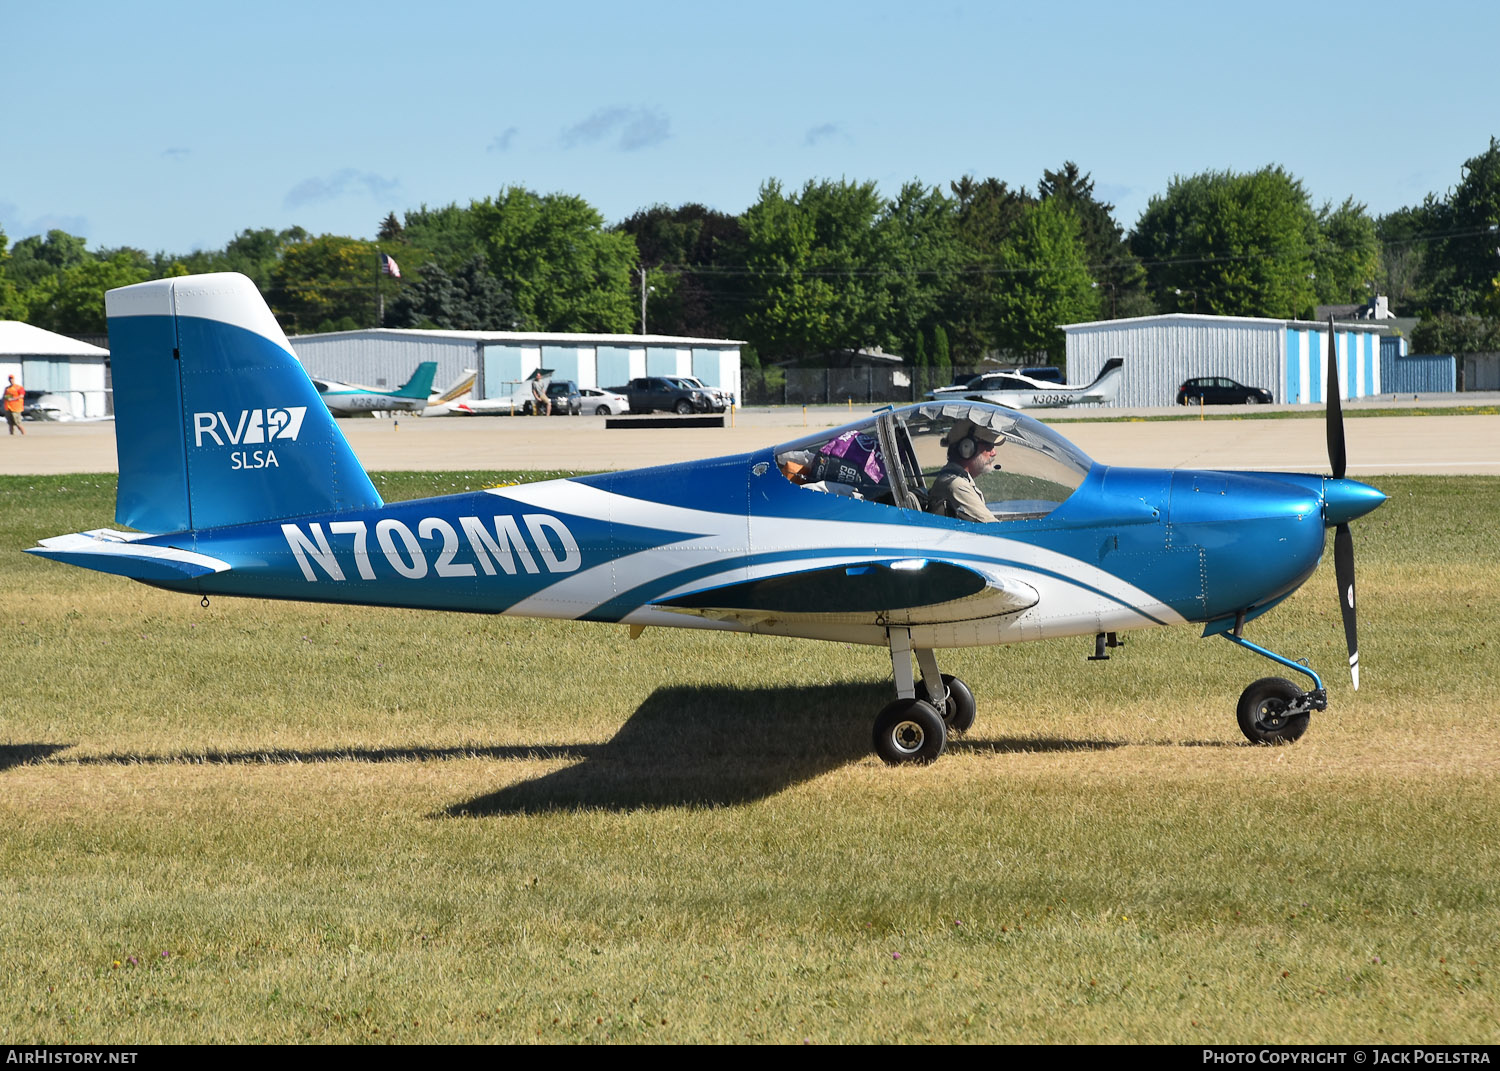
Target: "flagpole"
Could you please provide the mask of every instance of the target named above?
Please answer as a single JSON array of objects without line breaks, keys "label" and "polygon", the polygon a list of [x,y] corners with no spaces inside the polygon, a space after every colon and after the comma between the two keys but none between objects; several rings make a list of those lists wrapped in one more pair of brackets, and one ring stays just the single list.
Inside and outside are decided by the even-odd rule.
[{"label": "flagpole", "polygon": [[382,265],[381,254],[377,248],[375,255],[376,260],[375,267],[375,284],[377,320],[375,325],[376,329],[383,326],[383,296],[380,286],[380,280]]}]

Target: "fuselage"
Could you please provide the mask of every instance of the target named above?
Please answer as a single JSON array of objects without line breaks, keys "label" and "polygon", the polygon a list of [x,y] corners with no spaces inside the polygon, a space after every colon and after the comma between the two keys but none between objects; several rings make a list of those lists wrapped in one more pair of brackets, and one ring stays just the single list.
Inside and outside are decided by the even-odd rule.
[{"label": "fuselage", "polygon": [[428,404],[426,398],[413,398],[334,383],[326,383],[327,390],[320,390],[320,395],[330,411],[338,415],[353,415],[361,413],[380,411],[391,411],[406,412],[424,410]]},{"label": "fuselage", "polygon": [[938,647],[980,645],[1254,615],[1293,591],[1316,568],[1324,547],[1323,477],[1122,468],[1095,464],[1075,493],[1045,517],[976,524],[854,498],[814,493],[786,481],[768,450],[707,461],[514,486],[353,511],[159,536],[147,541],[223,560],[228,571],[159,585],[189,592],[768,632],[878,644],[886,642],[881,623],[799,619],[750,623],[691,616],[655,604],[679,594],[803,569],[882,560],[941,559],[1017,578],[1041,594],[1035,607],[995,616],[925,625],[913,630],[914,641]]}]

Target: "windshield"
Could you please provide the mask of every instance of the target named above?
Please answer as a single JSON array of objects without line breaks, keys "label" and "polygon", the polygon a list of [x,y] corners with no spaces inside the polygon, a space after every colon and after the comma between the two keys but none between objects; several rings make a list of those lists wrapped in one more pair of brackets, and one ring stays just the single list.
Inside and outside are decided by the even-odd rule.
[{"label": "windshield", "polygon": [[[810,436],[777,449],[779,469],[789,481],[811,491],[844,495],[908,509],[928,510],[969,520],[1015,520],[1046,516],[1082,483],[1093,462],[1064,438],[1031,417],[985,403],[936,401],[876,414],[856,424]],[[982,500],[985,513],[971,516],[945,507],[945,486],[968,478]],[[976,463],[961,455],[960,441],[967,438],[995,450]]]}]

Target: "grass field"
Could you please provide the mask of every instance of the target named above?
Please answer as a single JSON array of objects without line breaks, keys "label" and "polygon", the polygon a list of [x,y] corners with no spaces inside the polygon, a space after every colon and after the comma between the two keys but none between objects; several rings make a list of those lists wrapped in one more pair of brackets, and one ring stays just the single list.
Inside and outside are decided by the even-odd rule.
[{"label": "grass field", "polygon": [[[1088,639],[943,654],[980,698],[978,725],[933,767],[888,769],[870,754],[870,719],[890,697],[888,656],[880,649],[657,629],[632,642],[623,627],[223,599],[199,601],[20,555],[36,538],[110,523],[112,476],[0,478],[5,689],[0,707],[0,1042],[153,1042],[1500,1042],[1500,728],[1495,667],[1500,581],[1500,478],[1375,477],[1391,501],[1357,525],[1364,688],[1348,686],[1330,566],[1246,635],[1324,672],[1332,707],[1294,747],[1244,745],[1232,716],[1239,690],[1277,667],[1190,628],[1134,633],[1108,663],[1087,662]],[[409,474],[378,479],[389,499],[494,483],[497,474]]]}]

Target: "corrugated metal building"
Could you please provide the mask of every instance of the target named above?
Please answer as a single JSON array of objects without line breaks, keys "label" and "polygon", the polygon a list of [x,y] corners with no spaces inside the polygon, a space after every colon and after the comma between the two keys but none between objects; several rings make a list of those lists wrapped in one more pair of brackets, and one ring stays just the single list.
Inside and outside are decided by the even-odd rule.
[{"label": "corrugated metal building", "polygon": [[[1069,382],[1086,383],[1093,379],[1110,356],[1124,357],[1124,378],[1116,406],[1157,406],[1175,404],[1178,386],[1188,378],[1223,375],[1245,384],[1270,390],[1276,403],[1316,403],[1325,401],[1326,323],[1177,313],[1146,317],[1063,325]],[[1380,337],[1389,329],[1377,323],[1336,323],[1337,352],[1344,399],[1381,393]]]},{"label": "corrugated metal building", "polygon": [[105,416],[113,412],[109,389],[108,350],[17,321],[0,321],[0,386],[4,385],[6,376],[14,374],[28,392],[41,391],[49,395],[44,404],[59,411],[64,417],[89,418]]},{"label": "corrugated metal building", "polygon": [[1457,363],[1454,355],[1417,355],[1388,357],[1382,352],[1381,389],[1383,393],[1402,394],[1453,392],[1457,390]]},{"label": "corrugated metal building", "polygon": [[611,387],[646,375],[692,375],[709,385],[741,397],[740,341],[656,335],[582,334],[381,329],[362,330],[295,336],[288,341],[310,375],[389,390],[405,383],[420,362],[437,361],[435,385],[440,390],[471,370],[478,373],[474,398],[506,397],[538,367],[555,369],[554,378],[572,380],[582,387]]},{"label": "corrugated metal building", "polygon": [[1500,354],[1472,354],[1464,356],[1464,391],[1493,391],[1500,390]]}]

